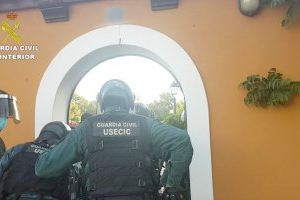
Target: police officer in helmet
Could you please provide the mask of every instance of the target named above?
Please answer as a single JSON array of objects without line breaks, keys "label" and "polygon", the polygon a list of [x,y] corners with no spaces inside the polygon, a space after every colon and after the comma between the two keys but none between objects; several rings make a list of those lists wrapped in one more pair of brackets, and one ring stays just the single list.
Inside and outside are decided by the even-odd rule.
[{"label": "police officer in helmet", "polygon": [[53,178],[44,179],[40,178],[35,175],[35,163],[38,156],[56,145],[61,139],[65,137],[70,130],[69,126],[62,122],[56,121],[47,124],[43,127],[37,139],[31,142],[14,146],[5,153],[0,161],[0,199],[7,200],[61,200],[68,199],[68,174],[63,171],[62,176]]},{"label": "police officer in helmet", "polygon": [[[13,96],[2,90],[0,90],[0,134],[5,127],[6,127],[8,120],[8,118],[13,118],[15,123],[21,122],[20,121],[20,119],[17,107],[17,101],[16,97]],[[0,139],[0,158],[1,158],[6,150],[5,144],[1,137]]]},{"label": "police officer in helmet", "polygon": [[76,162],[83,161],[85,186],[88,199],[115,200],[149,200],[156,199],[156,195],[159,187],[159,173],[156,160],[162,155],[166,156],[162,160],[169,160],[171,166],[169,175],[167,179],[166,191],[171,193],[169,197],[181,198],[177,194],[180,189],[180,183],[191,162],[193,151],[189,137],[186,131],[159,122],[144,116],[129,113],[134,107],[134,96],[131,90],[127,84],[120,80],[115,79],[107,82],[103,85],[99,94],[98,99],[101,108],[102,114],[90,117],[82,124],[76,128],[60,143],[54,148],[39,157],[36,163],[36,175],[45,178],[58,176],[66,169]]},{"label": "police officer in helmet", "polygon": [[17,105],[17,100],[15,96],[13,96],[2,90],[0,90],[0,132],[5,128],[7,124],[8,118],[13,118],[14,122],[16,123],[20,122],[20,118]]}]

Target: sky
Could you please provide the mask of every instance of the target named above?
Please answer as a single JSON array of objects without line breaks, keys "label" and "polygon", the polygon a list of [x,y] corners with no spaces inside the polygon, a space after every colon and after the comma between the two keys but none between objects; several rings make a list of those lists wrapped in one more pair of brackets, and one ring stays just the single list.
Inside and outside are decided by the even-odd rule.
[{"label": "sky", "polygon": [[[164,68],[159,64],[147,58],[136,56],[124,56],[111,59],[101,63],[88,72],[82,79],[77,86],[74,92],[89,100],[96,100],[96,97],[102,85],[107,81],[111,79],[120,79],[126,82],[131,88],[135,94],[137,101],[147,104],[154,101],[159,99],[159,95],[164,92],[170,92],[170,87],[171,83],[175,80],[171,74]],[[182,93],[179,91],[176,98],[183,99]]]}]

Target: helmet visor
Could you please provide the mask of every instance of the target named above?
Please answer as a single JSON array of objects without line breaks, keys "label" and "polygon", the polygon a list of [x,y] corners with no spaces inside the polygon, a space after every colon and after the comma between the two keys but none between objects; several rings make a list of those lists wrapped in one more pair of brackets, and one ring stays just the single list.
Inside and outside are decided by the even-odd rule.
[{"label": "helmet visor", "polygon": [[16,97],[6,94],[0,94],[0,117],[11,118],[12,118],[16,121],[14,122],[19,122],[20,120],[19,112],[18,109],[17,105],[17,101]]}]

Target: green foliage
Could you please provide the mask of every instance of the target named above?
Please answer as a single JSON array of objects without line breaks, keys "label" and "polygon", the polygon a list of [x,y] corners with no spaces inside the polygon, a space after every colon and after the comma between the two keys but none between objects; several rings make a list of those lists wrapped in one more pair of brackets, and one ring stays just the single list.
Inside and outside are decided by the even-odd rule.
[{"label": "green foliage", "polygon": [[185,129],[186,127],[186,123],[181,120],[181,115],[184,111],[185,110],[185,106],[183,101],[181,101],[176,103],[176,113],[169,113],[163,121],[164,123],[169,124],[181,129]]},{"label": "green foliage", "polygon": [[92,114],[96,114],[96,101],[89,101],[87,100],[83,97],[76,94],[74,94],[71,100],[69,112],[69,121],[77,123],[80,123],[81,117],[83,113],[87,112]]},{"label": "green foliage", "polygon": [[172,125],[178,128],[184,129],[186,128],[186,124],[185,123],[181,121],[181,114],[184,110],[184,102],[181,101],[176,103],[176,113],[172,113],[169,111],[173,110],[173,98],[171,94],[169,93],[163,93],[162,95],[161,93],[159,100],[152,103],[148,104],[150,111],[154,113],[154,117],[158,119],[160,121],[164,123]]},{"label": "green foliage", "polygon": [[[181,114],[184,110],[184,102],[181,101],[176,103],[176,113],[172,113],[169,111],[173,110],[173,96],[169,93],[162,93],[160,96],[159,100],[153,102],[147,105],[149,109],[154,115],[155,118],[164,123],[172,125],[179,128],[183,129],[187,128],[185,123],[181,121]],[[96,102],[94,101],[91,102],[87,100],[81,96],[74,94],[71,100],[69,112],[69,121],[79,125],[80,121],[80,120],[83,113],[88,112],[92,114],[96,114]]]},{"label": "green foliage", "polygon": [[300,95],[300,82],[294,82],[288,79],[283,79],[282,74],[277,72],[276,73],[276,68],[272,68],[268,71],[268,75],[266,78],[258,75],[254,75],[248,76],[246,81],[243,82],[239,85],[244,89],[249,91],[244,99],[245,104],[251,104],[264,107],[269,106],[286,105],[294,95]]},{"label": "green foliage", "polygon": [[289,5],[289,7],[286,13],[284,18],[281,23],[281,25],[285,27],[290,24],[295,17],[299,14],[300,8],[300,0],[262,0],[262,5],[269,6],[272,8],[278,7],[284,5]]},{"label": "green foliage", "polygon": [[74,122],[78,123],[80,122],[81,112],[78,104],[72,100],[71,100],[69,112],[69,120],[70,122]]},{"label": "green foliage", "polygon": [[163,121],[170,113],[170,109],[171,111],[173,108],[173,98],[171,94],[169,93],[162,93],[159,98],[159,100],[156,100],[152,103],[148,104],[148,108],[153,112],[155,116],[159,121]]},{"label": "green foliage", "polygon": [[181,113],[183,112],[178,113],[180,112],[175,113],[177,114],[171,113],[168,115],[166,117],[162,122],[168,124],[169,124],[181,129],[186,129],[186,123],[182,121],[181,120]]}]

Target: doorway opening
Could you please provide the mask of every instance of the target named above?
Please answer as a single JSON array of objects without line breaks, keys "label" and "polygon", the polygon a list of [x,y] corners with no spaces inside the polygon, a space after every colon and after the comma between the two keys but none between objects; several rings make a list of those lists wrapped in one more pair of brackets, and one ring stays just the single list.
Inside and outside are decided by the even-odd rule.
[{"label": "doorway opening", "polygon": [[[136,56],[123,56],[107,60],[97,65],[86,74],[79,82],[75,89],[69,104],[68,123],[72,129],[74,128],[88,118],[101,113],[100,109],[101,105],[96,101],[100,90],[106,81],[114,79],[118,79],[123,81],[128,84],[135,96],[135,104],[134,109],[130,110],[130,113],[136,114],[148,117],[154,118],[162,123],[172,125],[178,128],[186,130],[185,106],[184,97],[179,84],[175,79],[165,68],[154,61],[147,58]],[[182,193],[184,200],[190,200],[190,186],[189,175],[187,172],[180,186],[184,189]],[[161,167],[161,176],[166,177],[164,173],[167,162],[162,160],[156,165]]]},{"label": "doorway opening", "polygon": [[99,106],[96,101],[100,89],[105,82],[112,79],[118,79],[122,80],[128,84],[134,93],[137,109],[131,112],[139,112],[139,106],[143,106],[151,111],[151,115],[162,122],[171,123],[182,128],[184,119],[184,113],[185,106],[184,97],[179,84],[169,72],[159,64],[154,61],[147,58],[136,56],[123,56],[107,60],[97,65],[86,74],[80,81],[76,87],[73,94],[69,105],[68,122],[72,128],[81,122],[81,115],[88,116],[90,114],[94,115],[100,113]]},{"label": "doorway opening", "polygon": [[36,99],[35,116],[35,132],[38,133],[44,125],[50,121],[57,120],[66,121],[68,114],[68,105],[74,88],[86,73],[98,64],[115,57],[126,56],[138,56],[147,58],[153,60],[158,63],[170,72],[180,84],[185,96],[187,123],[187,128],[194,150],[193,160],[190,169],[191,199],[196,200],[196,199],[213,200],[213,192],[210,141],[209,124],[208,106],[206,94],[202,80],[196,66],[190,57],[176,41],[157,31],[145,27],[133,25],[114,25],[97,29],[87,33],[75,39],[63,48],[52,61],[45,72],[40,83]]}]

